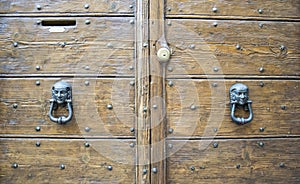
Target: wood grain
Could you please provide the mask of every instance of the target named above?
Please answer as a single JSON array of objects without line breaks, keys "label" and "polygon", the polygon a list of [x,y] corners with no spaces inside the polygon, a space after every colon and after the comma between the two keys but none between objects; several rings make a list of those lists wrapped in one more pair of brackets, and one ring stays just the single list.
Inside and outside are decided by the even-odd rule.
[{"label": "wood grain", "polygon": [[[287,0],[283,1],[279,0],[268,0],[244,1],[242,2],[238,0],[212,0],[208,1],[190,0],[166,0],[166,12],[167,16],[171,17],[173,15],[207,15],[211,17],[226,16],[236,16],[242,19],[245,17],[258,17],[269,18],[267,17],[276,18],[300,18],[300,5],[299,0]],[[215,13],[212,9],[216,6],[217,10]],[[262,13],[259,13],[258,9],[262,9]]]},{"label": "wood grain", "polygon": [[[299,183],[299,160],[300,154],[298,140],[298,139],[263,139],[241,140],[228,140],[178,141],[168,141],[168,144],[173,145],[173,148],[169,150],[168,165],[168,183],[225,183]],[[214,149],[213,144],[217,142],[219,147],[215,148]],[[261,147],[257,143],[263,142],[265,146]],[[285,166],[280,167],[281,162]],[[192,165],[195,169],[191,170]]]},{"label": "wood grain", "polygon": [[[167,136],[170,138],[187,137],[240,137],[273,137],[300,136],[300,116],[299,112],[300,108],[300,100],[299,96],[300,90],[300,80],[238,80],[218,80],[214,79],[202,80],[191,79],[185,80],[178,80],[170,80],[174,83],[172,87],[168,86],[167,91],[168,127],[175,130]],[[236,83],[243,83],[249,87],[249,99],[253,101],[252,107],[254,118],[249,124],[243,125],[238,125],[233,122],[230,117],[229,98],[229,88]],[[236,116],[244,117],[248,117],[248,114],[242,114],[243,110],[236,112]],[[259,129],[264,127],[264,132]]]},{"label": "wood grain", "polygon": [[[167,28],[167,40],[174,52],[171,58],[169,66],[172,69],[168,70],[168,76],[185,75],[241,75],[270,76],[300,76],[300,70],[299,64],[300,50],[300,22],[283,22],[261,21],[245,21],[223,20],[179,20],[166,20]],[[241,49],[236,49],[238,44]],[[264,69],[261,73],[260,68]],[[217,68],[216,72],[213,68]],[[217,23],[216,27],[213,25]]]},{"label": "wood grain", "polygon": [[[0,177],[1,183],[82,183],[135,183],[135,169],[134,165],[135,161],[135,148],[128,146],[132,143],[135,144],[135,140],[93,140],[83,139],[79,140],[57,139],[1,139],[0,144],[1,155],[0,158]],[[19,168],[11,168],[12,163],[17,163]],[[61,164],[65,164],[65,169],[60,169]],[[90,144],[89,148],[84,146],[86,142]],[[40,142],[40,146],[36,147],[36,142]],[[112,170],[108,170],[108,166],[112,166]]]},{"label": "wood grain", "polygon": [[[135,136],[129,129],[134,126],[134,108],[135,92],[134,87],[130,85],[131,79],[123,79],[113,78],[109,79],[73,78],[29,78],[25,79],[17,78],[2,78],[0,81],[0,118],[1,134],[19,134],[24,136],[28,135],[51,136],[96,136],[103,137],[126,136]],[[51,97],[51,89],[54,83],[60,80],[68,81],[73,86],[73,110],[74,112],[72,121],[64,125],[59,125],[49,120],[48,113],[50,105],[49,100]],[[112,104],[114,109],[107,109],[107,104]],[[35,129],[36,126],[40,126],[42,131],[38,132]],[[36,81],[40,81],[40,86],[35,85]],[[89,132],[84,131],[86,127],[90,128]],[[17,104],[18,108],[13,108],[13,104]],[[86,81],[90,83],[86,86]]]},{"label": "wood grain", "polygon": [[[65,0],[53,0],[49,1],[39,0],[35,0],[19,1],[10,0],[6,1],[0,1],[0,13],[58,13],[87,13],[92,12],[103,13],[129,13],[133,14],[134,9],[129,6],[134,4],[134,0],[113,0],[115,1],[99,0],[96,1],[92,0],[87,0],[83,1],[79,0],[71,0],[73,1]],[[84,8],[87,3],[89,6],[88,8]],[[38,4],[42,9],[37,9]]]},{"label": "wood grain", "polygon": [[144,48],[144,43],[147,43],[149,39],[149,34],[148,30],[149,26],[149,22],[148,17],[149,17],[148,0],[136,0],[136,19],[137,17],[136,26],[136,57],[135,55],[136,61],[136,104],[135,108],[136,116],[136,140],[138,145],[137,149],[136,184],[150,184],[151,160],[151,140],[150,113],[149,111],[145,112],[144,108],[149,106],[150,92],[149,58],[149,49]]},{"label": "wood grain", "polygon": [[[132,18],[123,17],[119,18],[88,17],[62,18],[64,17],[54,18],[4,18],[0,19],[0,74],[33,74],[37,75],[48,74],[53,74],[57,75],[61,74],[78,75],[80,74],[102,76],[102,75],[119,76],[134,76],[134,25],[129,23]],[[46,26],[38,25],[36,21],[48,21],[50,20],[54,21],[71,20],[76,20],[76,26]],[[53,27],[65,29],[63,32],[49,32]],[[86,19],[90,21],[90,24],[85,24]],[[17,47],[12,46],[14,43],[18,43]],[[40,70],[36,70],[36,66],[40,66]]]},{"label": "wood grain", "polygon": [[165,142],[167,122],[166,119],[166,87],[165,83],[166,73],[166,69],[167,61],[161,62],[158,58],[157,51],[162,48],[168,48],[168,47],[165,35],[164,12],[165,2],[160,0],[151,0],[149,10],[149,23],[150,45],[149,43],[150,51],[150,100],[150,104],[149,111],[150,109],[151,129],[151,165],[152,169],[151,176],[151,184],[166,184],[166,174],[167,170],[166,161],[166,147]]}]

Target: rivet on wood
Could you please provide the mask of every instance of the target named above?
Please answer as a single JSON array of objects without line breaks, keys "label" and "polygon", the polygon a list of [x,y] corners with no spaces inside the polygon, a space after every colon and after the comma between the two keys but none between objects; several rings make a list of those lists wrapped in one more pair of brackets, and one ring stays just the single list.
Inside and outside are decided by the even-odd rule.
[{"label": "rivet on wood", "polygon": [[264,132],[265,128],[264,127],[260,127],[259,130],[260,132]]},{"label": "rivet on wood", "polygon": [[65,42],[61,42],[57,44],[59,45],[59,46],[63,48],[65,47],[67,43]]},{"label": "rivet on wood", "polygon": [[263,23],[259,23],[259,27],[262,28],[263,28],[264,24]]},{"label": "rivet on wood", "polygon": [[174,71],[173,70],[173,67],[169,66],[168,66],[167,70],[170,72]]},{"label": "rivet on wood", "polygon": [[134,143],[130,143],[130,147],[132,148],[136,145]]},{"label": "rivet on wood", "polygon": [[261,81],[259,84],[261,87],[264,87],[264,82]]},{"label": "rivet on wood", "polygon": [[190,170],[193,171],[195,171],[195,167],[194,166],[190,166]]},{"label": "rivet on wood", "polygon": [[286,105],[282,105],[280,106],[282,110],[286,110]]},{"label": "rivet on wood", "polygon": [[135,81],[130,81],[130,86],[134,86],[135,85]]},{"label": "rivet on wood", "polygon": [[213,129],[215,133],[216,132],[219,130],[216,128]]},{"label": "rivet on wood", "polygon": [[88,86],[89,86],[90,82],[89,84],[89,81],[85,81],[85,85]]},{"label": "rivet on wood", "polygon": [[171,11],[172,9],[173,8],[169,7],[168,6],[167,11]]},{"label": "rivet on wood", "polygon": [[149,108],[145,107],[143,109],[144,113],[146,113],[148,109]]},{"label": "rivet on wood", "polygon": [[134,133],[135,132],[135,128],[131,127],[130,130],[130,132]]},{"label": "rivet on wood", "polygon": [[112,110],[113,109],[113,105],[112,104],[108,104],[107,107],[107,109]]},{"label": "rivet on wood", "polygon": [[261,14],[263,13],[263,9],[258,9],[258,13]]},{"label": "rivet on wood", "polygon": [[64,170],[65,169],[65,165],[63,164],[61,164],[60,167],[61,170]]},{"label": "rivet on wood", "polygon": [[259,70],[259,72],[264,72],[264,68],[262,67],[260,67]]},{"label": "rivet on wood", "polygon": [[191,105],[190,108],[192,110],[196,110],[196,106],[195,105]]},{"label": "rivet on wood", "polygon": [[153,107],[153,109],[157,109],[159,107],[155,104],[151,107]]},{"label": "rivet on wood", "polygon": [[143,169],[143,174],[147,174],[147,169]]},{"label": "rivet on wood", "polygon": [[216,23],[215,21],[213,24],[214,27],[217,27],[218,25],[217,21]]},{"label": "rivet on wood", "polygon": [[39,141],[37,142],[36,143],[36,147],[40,147],[41,143]]},{"label": "rivet on wood", "polygon": [[129,22],[130,24],[134,24],[134,20],[130,20]]},{"label": "rivet on wood", "polygon": [[195,49],[195,45],[193,44],[192,44],[188,47],[191,49]]},{"label": "rivet on wood", "polygon": [[213,83],[212,85],[213,87],[217,87],[219,85],[217,83]]},{"label": "rivet on wood", "polygon": [[14,169],[18,168],[18,164],[17,163],[13,163],[12,166],[12,168],[16,168]]},{"label": "rivet on wood", "polygon": [[284,168],[285,167],[285,163],[281,162],[279,165],[280,168]]},{"label": "rivet on wood", "polygon": [[216,148],[218,148],[218,143],[214,142],[216,143],[213,143],[213,147]]},{"label": "rivet on wood", "polygon": [[17,41],[16,43],[15,41],[13,44],[14,47],[17,47],[18,45]]},{"label": "rivet on wood", "polygon": [[85,4],[84,7],[86,9],[88,9],[90,7],[89,4]]},{"label": "rivet on wood", "polygon": [[213,70],[214,72],[218,72],[220,70],[216,67],[214,67]]},{"label": "rivet on wood", "polygon": [[241,47],[238,43],[236,46],[237,51],[238,50],[242,49],[241,48]]},{"label": "rivet on wood", "polygon": [[157,168],[153,167],[155,168],[152,168],[152,172],[155,173],[159,172],[158,171]]},{"label": "rivet on wood", "polygon": [[171,87],[174,85],[172,81],[168,81],[168,86]]},{"label": "rivet on wood", "polygon": [[37,10],[41,10],[42,9],[41,5],[37,5],[36,8]]},{"label": "rivet on wood", "polygon": [[91,68],[89,66],[85,66],[84,68],[85,70],[89,70]]},{"label": "rivet on wood", "polygon": [[114,168],[110,165],[106,167],[108,168],[107,169],[110,171]]},{"label": "rivet on wood", "polygon": [[258,144],[260,147],[264,147],[264,143],[263,142],[259,142]]},{"label": "rivet on wood", "polygon": [[143,45],[144,48],[147,48],[148,47],[148,43],[146,42],[144,42]]},{"label": "rivet on wood", "polygon": [[131,66],[130,65],[129,70],[133,70],[134,68],[135,67]]},{"label": "rivet on wood", "polygon": [[35,129],[36,131],[40,131],[41,129],[40,125],[39,127],[38,125]]},{"label": "rivet on wood", "polygon": [[36,86],[39,86],[40,85],[40,81],[36,81]]},{"label": "rivet on wood", "polygon": [[280,49],[282,51],[286,50],[286,48],[283,44],[282,46],[281,44]]},{"label": "rivet on wood", "polygon": [[171,135],[172,134],[174,130],[173,128],[169,128],[168,131]]},{"label": "rivet on wood", "polygon": [[90,144],[87,142],[85,142],[84,145],[86,147],[90,147]]},{"label": "rivet on wood", "polygon": [[171,149],[173,148],[173,145],[172,144],[168,144],[168,148]]},{"label": "rivet on wood", "polygon": [[129,5],[129,8],[132,9],[134,8],[134,5]]},{"label": "rivet on wood", "polygon": [[212,10],[215,14],[218,10],[217,7],[213,7]]},{"label": "rivet on wood", "polygon": [[85,24],[88,25],[92,22],[89,20],[85,20]]},{"label": "rivet on wood", "polygon": [[171,20],[168,20],[167,25],[169,26],[173,25],[172,24]]},{"label": "rivet on wood", "polygon": [[13,107],[15,110],[18,106],[19,105],[15,103],[14,105],[13,103]]},{"label": "rivet on wood", "polygon": [[107,46],[109,48],[113,48],[113,44],[112,43],[108,43]]},{"label": "rivet on wood", "polygon": [[89,127],[85,127],[85,132],[89,132],[91,129]]},{"label": "rivet on wood", "polygon": [[42,24],[41,23],[41,20],[37,20],[36,23],[38,25]]},{"label": "rivet on wood", "polygon": [[42,68],[38,65],[36,67],[37,72],[38,71]]},{"label": "rivet on wood", "polygon": [[240,164],[237,164],[236,167],[238,169],[240,169]]}]

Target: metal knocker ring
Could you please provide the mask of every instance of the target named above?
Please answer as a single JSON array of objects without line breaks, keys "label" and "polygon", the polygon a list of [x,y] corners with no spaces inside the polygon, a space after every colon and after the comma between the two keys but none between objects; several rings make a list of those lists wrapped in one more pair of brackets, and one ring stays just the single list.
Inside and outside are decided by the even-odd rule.
[{"label": "metal knocker ring", "polygon": [[[52,99],[50,99],[50,105],[49,116],[50,120],[59,124],[65,124],[71,120],[73,115],[72,104],[72,89],[71,85],[65,82],[61,81],[56,83],[55,83],[53,87],[52,88]],[[53,116],[53,111],[59,107],[57,106],[65,106],[67,103],[68,115],[67,117],[63,116],[57,117],[57,118]]]},{"label": "metal knocker ring", "polygon": [[[249,100],[249,90],[247,86],[243,84],[239,83],[235,84],[230,88],[230,102],[231,118],[235,123],[243,125],[244,124],[251,122],[253,118],[252,103],[252,102],[253,101]],[[235,111],[237,106],[241,107],[245,107],[244,108],[245,111],[249,111],[249,115],[248,118],[238,117],[235,116]]]}]

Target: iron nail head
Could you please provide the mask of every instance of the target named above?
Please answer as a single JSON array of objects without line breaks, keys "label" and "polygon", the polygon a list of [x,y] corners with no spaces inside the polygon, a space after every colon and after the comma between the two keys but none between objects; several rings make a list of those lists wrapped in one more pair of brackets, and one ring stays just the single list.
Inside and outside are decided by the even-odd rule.
[{"label": "iron nail head", "polygon": [[157,168],[153,167],[155,168],[152,168],[152,172],[155,173],[159,172],[158,171]]},{"label": "iron nail head", "polygon": [[218,148],[218,143],[214,142],[216,143],[213,143],[213,147],[216,148]]},{"label": "iron nail head", "polygon": [[107,169],[110,171],[114,168],[110,165],[106,167],[108,168]]}]

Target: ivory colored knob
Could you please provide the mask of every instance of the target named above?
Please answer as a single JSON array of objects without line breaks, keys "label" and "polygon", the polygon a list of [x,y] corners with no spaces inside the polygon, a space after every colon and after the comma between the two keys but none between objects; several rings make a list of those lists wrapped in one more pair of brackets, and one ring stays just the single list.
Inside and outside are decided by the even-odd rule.
[{"label": "ivory colored knob", "polygon": [[170,50],[166,48],[160,48],[157,53],[158,58],[160,61],[165,62],[169,60],[170,58],[170,54],[171,56]]}]

